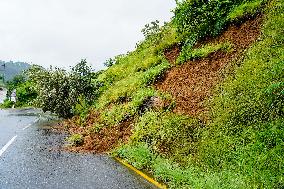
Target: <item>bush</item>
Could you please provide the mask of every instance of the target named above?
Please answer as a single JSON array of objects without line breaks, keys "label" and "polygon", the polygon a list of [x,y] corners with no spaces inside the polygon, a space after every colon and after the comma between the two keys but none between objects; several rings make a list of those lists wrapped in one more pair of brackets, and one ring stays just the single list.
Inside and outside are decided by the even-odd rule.
[{"label": "bush", "polygon": [[74,134],[67,138],[67,141],[70,142],[71,145],[74,146],[79,146],[83,144],[84,143],[84,139],[82,135],[78,134]]},{"label": "bush", "polygon": [[33,83],[30,82],[32,81],[27,81],[23,83],[16,88],[17,94],[17,98],[16,107],[20,107],[32,105],[32,104],[34,100],[37,96],[37,94],[33,87]]},{"label": "bush", "polygon": [[[187,40],[185,44],[191,45],[207,36],[215,36],[220,33],[224,26],[226,21],[226,16],[233,4],[233,1],[223,1],[213,0],[209,1],[199,0],[193,0],[191,1],[183,1],[177,4],[177,7],[174,12],[175,14],[174,21],[177,26],[177,31],[183,38]],[[239,0],[234,3],[241,1]]]},{"label": "bush", "polygon": [[57,114],[61,117],[66,118],[70,117],[75,114],[75,109],[78,104],[82,106],[87,106],[91,105],[98,95],[98,90],[101,86],[99,82],[93,82],[92,80],[94,76],[92,69],[88,66],[86,61],[84,59],[74,67],[73,67],[71,72],[66,72],[65,70],[57,68],[48,70],[42,68],[37,66],[30,68],[28,72],[29,77],[34,84],[35,82],[35,89],[39,95],[35,101],[35,104],[39,107],[43,109],[43,111],[50,111]]},{"label": "bush", "polygon": [[10,99],[5,99],[3,103],[1,104],[0,105],[1,108],[12,108],[14,104],[15,103],[9,100]]},{"label": "bush", "polygon": [[266,0],[229,0],[225,1],[215,0],[193,0],[189,1],[185,0],[177,3],[177,7],[174,11],[175,15],[173,20],[176,25],[178,34],[179,34],[187,46],[192,46],[198,41],[202,40],[207,37],[213,37],[221,33],[229,22],[237,18],[247,15],[255,14],[258,10],[259,6]]},{"label": "bush", "polygon": [[11,97],[10,96],[13,90],[16,90],[17,97],[17,101],[15,104],[16,107],[22,107],[26,106],[31,105],[33,101],[37,96],[37,94],[33,87],[33,83],[28,79],[25,73],[19,75],[17,75],[10,81],[7,82],[6,86],[8,90],[7,93],[7,97]]}]

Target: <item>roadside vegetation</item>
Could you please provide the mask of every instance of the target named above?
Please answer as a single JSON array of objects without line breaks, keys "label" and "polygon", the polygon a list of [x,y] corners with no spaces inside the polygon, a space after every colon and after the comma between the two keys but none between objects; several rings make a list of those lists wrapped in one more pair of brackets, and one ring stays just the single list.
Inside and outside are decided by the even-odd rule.
[{"label": "roadside vegetation", "polygon": [[68,119],[62,125],[70,132],[69,143],[73,144],[72,151],[108,152],[127,161],[135,167],[148,173],[171,188],[284,188],[284,122],[283,118],[284,110],[284,45],[284,17],[284,2],[280,0],[236,0],[220,1],[216,0],[206,1],[195,0],[189,1],[178,1],[172,20],[162,25],[157,21],[147,24],[142,31],[146,39],[138,43],[135,50],[126,54],[117,56],[106,61],[107,70],[94,73],[84,59],[69,72],[57,68],[48,70],[33,66],[28,75],[38,96],[34,102],[45,111],[50,111]]},{"label": "roadside vegetation", "polygon": [[[8,81],[3,84],[3,88],[6,88],[7,90],[6,99],[5,99],[3,104],[0,104],[0,107],[4,108],[21,107],[25,107],[32,106],[32,101],[37,97],[37,93],[36,92],[33,88],[32,82],[29,80],[25,74],[26,73],[21,73],[23,74],[16,75],[12,80]],[[13,91],[16,91],[17,95],[17,99],[16,103],[12,101],[11,100],[10,98]]]}]

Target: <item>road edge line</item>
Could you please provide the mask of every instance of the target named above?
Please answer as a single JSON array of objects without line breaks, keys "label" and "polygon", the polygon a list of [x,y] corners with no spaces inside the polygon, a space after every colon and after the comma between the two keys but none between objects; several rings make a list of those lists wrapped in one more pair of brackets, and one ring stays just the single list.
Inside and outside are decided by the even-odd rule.
[{"label": "road edge line", "polygon": [[161,189],[167,189],[166,185],[160,183],[155,180],[147,175],[141,171],[137,169],[131,165],[126,161],[117,157],[114,157],[117,161],[133,171],[151,183],[157,187]]},{"label": "road edge line", "polygon": [[10,140],[0,151],[0,158],[3,154],[14,141],[17,137],[17,135],[15,136],[11,139]]},{"label": "road edge line", "polygon": [[25,130],[31,126],[33,125],[31,124],[28,125],[21,130]]},{"label": "road edge line", "polygon": [[39,121],[39,118],[37,118],[37,119],[22,129],[22,130],[26,130],[27,129]]}]

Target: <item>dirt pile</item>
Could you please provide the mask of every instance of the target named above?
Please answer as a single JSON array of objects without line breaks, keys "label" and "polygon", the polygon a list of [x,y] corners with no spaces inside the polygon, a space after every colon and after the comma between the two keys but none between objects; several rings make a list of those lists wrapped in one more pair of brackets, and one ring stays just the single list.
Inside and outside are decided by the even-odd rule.
[{"label": "dirt pile", "polygon": [[[234,50],[227,53],[218,51],[209,55],[208,57],[184,63],[183,65],[174,67],[167,72],[163,80],[156,84],[157,89],[165,92],[169,92],[176,99],[176,106],[173,112],[202,117],[207,111],[205,104],[206,99],[210,96],[214,87],[222,78],[221,71],[231,62],[238,60],[242,55],[245,49],[246,49],[254,42],[258,39],[261,33],[261,29],[262,17],[260,16],[255,19],[249,20],[241,24],[228,26],[230,27],[218,37],[213,39],[208,39],[203,42],[196,45],[195,49],[204,44],[211,43],[217,44],[230,41],[233,45]],[[165,56],[171,63],[175,62],[172,58],[177,58],[180,50],[177,50],[177,45],[171,51],[165,52]]]},{"label": "dirt pile", "polygon": [[97,131],[94,131],[94,123],[98,122],[99,116],[99,112],[91,112],[88,116],[84,125],[87,125],[84,127],[78,127],[79,117],[75,117],[62,123],[61,124],[61,128],[66,128],[66,131],[71,134],[81,134],[84,140],[83,144],[79,146],[67,146],[64,148],[68,151],[77,152],[82,152],[103,153],[108,152],[122,143],[126,143],[131,135],[133,126],[131,120],[127,120],[115,126],[107,126],[103,127]]}]

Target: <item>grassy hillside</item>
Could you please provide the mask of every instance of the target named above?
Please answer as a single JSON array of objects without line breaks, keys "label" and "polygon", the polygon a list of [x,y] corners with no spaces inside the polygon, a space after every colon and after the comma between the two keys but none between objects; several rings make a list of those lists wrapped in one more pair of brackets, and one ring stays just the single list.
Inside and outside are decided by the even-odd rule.
[{"label": "grassy hillside", "polygon": [[147,34],[145,40],[137,44],[136,50],[114,58],[115,64],[102,72],[94,82],[101,82],[100,95],[89,110],[77,109],[82,113],[65,123],[72,134],[70,141],[80,141],[81,146],[76,146],[71,150],[103,152],[107,151],[126,160],[134,166],[150,174],[171,188],[284,188],[284,182],[284,126],[283,122],[284,84],[284,49],[283,45],[284,3],[280,0],[266,0],[208,1],[193,0],[179,2],[174,11],[175,15],[170,22],[161,27],[154,26],[146,28]]}]

